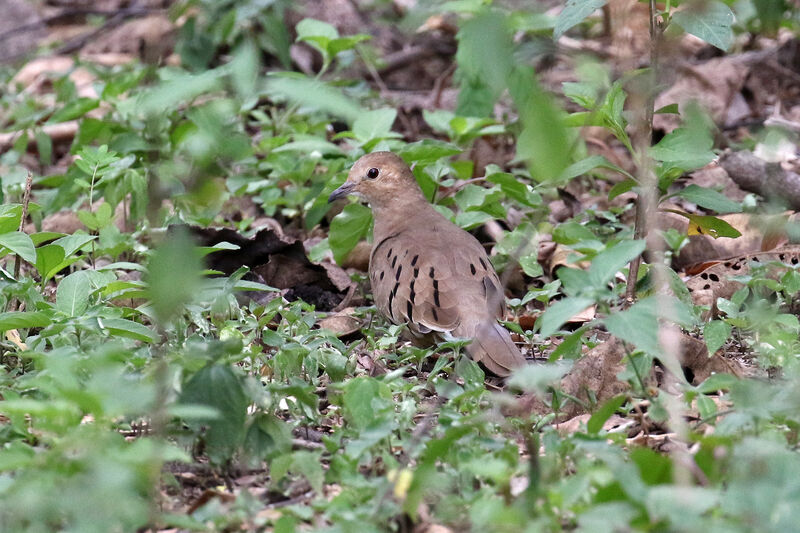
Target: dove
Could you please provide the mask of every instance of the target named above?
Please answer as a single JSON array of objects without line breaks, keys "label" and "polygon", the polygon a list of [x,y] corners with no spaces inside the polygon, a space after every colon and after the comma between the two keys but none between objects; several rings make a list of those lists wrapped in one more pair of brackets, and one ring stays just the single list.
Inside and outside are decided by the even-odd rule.
[{"label": "dove", "polygon": [[502,285],[483,247],[474,236],[457,226],[437,211],[426,199],[411,170],[399,156],[390,152],[374,152],[363,156],[353,165],[344,184],[331,193],[329,202],[350,195],[358,195],[369,203],[374,218],[373,241],[369,264],[369,277],[376,307],[391,323],[404,324],[417,343],[429,343],[436,340],[471,339],[466,349],[471,358],[497,376],[506,377],[515,369],[525,365],[525,359],[511,339],[508,331],[496,321],[504,312],[505,305]]}]

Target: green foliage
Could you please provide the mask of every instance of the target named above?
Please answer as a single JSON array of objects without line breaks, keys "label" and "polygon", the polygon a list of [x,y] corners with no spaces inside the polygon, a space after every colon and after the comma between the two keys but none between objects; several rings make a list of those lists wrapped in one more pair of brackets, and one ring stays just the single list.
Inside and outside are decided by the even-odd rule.
[{"label": "green foliage", "polygon": [[[98,98],[81,97],[70,79],[54,80],[52,99],[39,99],[9,83],[0,100],[0,125],[18,135],[0,159],[0,257],[7,261],[0,274],[0,525],[7,531],[260,530],[404,530],[411,521],[446,525],[455,531],[670,530],[787,531],[797,523],[800,323],[792,312],[800,285],[797,267],[768,264],[741,277],[742,290],[715,303],[720,314],[702,323],[683,295],[650,294],[653,271],[645,269],[638,282],[642,299],[625,310],[620,307],[626,265],[646,247],[624,223],[625,208],[591,206],[559,225],[547,219],[555,190],[583,177],[621,177],[608,198],[646,186],[642,177],[587,151],[576,128],[603,126],[634,160],[652,159],[660,201],[678,197],[716,214],[740,212],[744,207],[714,190],[691,185],[675,191],[677,180],[715,157],[712,125],[699,114],[683,109],[683,125],[640,154],[631,139],[630,93],[640,71],[616,80],[596,65],[582,65],[562,93],[576,108],[568,115],[539,82],[526,55],[539,37],[589,29],[599,1],[568,1],[557,18],[482,0],[451,2],[439,7],[457,14],[456,111],[426,110],[422,118],[438,138],[408,142],[397,132],[398,109],[350,76],[368,47],[365,35],[342,35],[328,23],[308,18],[295,25],[296,44],[319,52],[322,66],[311,75],[292,72],[291,31],[283,18],[291,3],[279,0],[190,0],[173,5],[170,15],[183,20],[177,46],[182,66],[92,66]],[[408,346],[399,340],[403,328],[380,321],[369,306],[352,311],[363,323],[363,341],[349,343],[318,327],[320,314],[302,300],[286,301],[277,290],[244,279],[246,267],[226,277],[203,271],[201,256],[234,247],[225,243],[200,250],[178,225],[229,226],[252,235],[253,217],[229,213],[227,201],[250,197],[264,213],[296,232],[329,226],[328,236],[309,253],[315,260],[331,253],[339,263],[370,230],[369,208],[352,202],[329,220],[327,197],[361,153],[387,148],[401,155],[436,208],[468,230],[499,218],[520,221],[500,236],[491,259],[501,271],[518,262],[529,290],[509,304],[520,314],[544,309],[531,332],[509,322],[551,361],[528,366],[512,376],[509,387],[535,395],[549,411],[544,414],[501,414],[511,395],[487,387],[483,370],[463,355],[464,341],[454,340],[432,350]],[[780,380],[753,380],[717,374],[694,386],[664,356],[660,328],[665,321],[701,331],[709,352],[737,343]],[[680,6],[663,20],[726,50],[735,30],[772,31],[787,24],[785,2],[736,3],[737,27],[724,3]],[[559,390],[559,382],[586,350],[599,345],[598,327],[626,342],[624,378],[631,391],[602,402],[573,398]],[[672,409],[692,411],[683,436],[690,452],[657,453],[610,424],[614,416],[645,417],[661,429]],[[231,503],[213,499],[189,515],[182,514],[181,469],[201,471],[195,478],[214,487],[251,467],[263,491],[257,496],[240,487]],[[570,252],[555,280],[540,287],[529,280],[541,275],[537,244],[544,233]],[[485,138],[516,146],[516,159],[505,168],[489,164],[481,174],[470,157],[475,142]],[[29,146],[53,173],[35,176],[29,212],[36,229],[21,225]],[[63,166],[50,166],[64,154],[44,126],[78,120],[78,130]],[[655,361],[677,377],[678,397],[652,390],[644,380]],[[736,230],[711,214],[680,213],[708,235],[733,237]],[[73,212],[84,228],[69,234],[41,230],[43,219],[61,211]],[[561,418],[576,401],[592,414],[565,434]],[[569,319],[591,307],[596,318],[576,329]],[[242,290],[271,292],[258,302],[236,296]],[[678,251],[686,236],[672,233],[669,244]]]}]

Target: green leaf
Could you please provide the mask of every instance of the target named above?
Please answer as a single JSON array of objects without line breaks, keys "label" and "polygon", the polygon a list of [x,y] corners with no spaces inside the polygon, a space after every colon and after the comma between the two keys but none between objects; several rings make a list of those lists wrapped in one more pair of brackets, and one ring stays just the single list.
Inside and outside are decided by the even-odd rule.
[{"label": "green leaf", "polygon": [[260,71],[260,52],[252,39],[245,39],[237,47],[233,55],[233,59],[229,64],[232,83],[239,97],[243,99],[251,98],[256,95],[259,71]]},{"label": "green leaf", "polygon": [[522,256],[519,260],[519,263],[525,274],[531,277],[538,277],[543,274],[543,270],[541,266],[538,261],[538,253],[533,253]]},{"label": "green leaf", "polygon": [[732,27],[735,18],[733,13],[727,5],[717,0],[711,0],[700,2],[687,3],[687,7],[673,14],[671,19],[687,32],[724,51],[728,50],[733,43],[734,37]]},{"label": "green leaf", "polygon": [[585,226],[575,221],[570,221],[558,225],[553,232],[553,241],[562,244],[571,245],[583,241],[588,241],[595,240],[597,238],[591,230]]},{"label": "green leaf", "polygon": [[184,384],[180,399],[180,404],[205,406],[215,409],[219,415],[213,418],[186,420],[187,424],[197,432],[205,429],[204,436],[207,452],[213,462],[220,464],[230,458],[241,443],[244,436],[244,426],[248,401],[239,378],[227,364],[209,364],[195,374]]},{"label": "green leaf", "polygon": [[644,240],[628,240],[622,241],[598,254],[593,258],[588,272],[590,281],[594,287],[599,288],[606,284],[619,271],[633,259],[639,255],[644,251],[646,244]]},{"label": "green leaf", "polygon": [[565,32],[582,21],[587,17],[597,10],[603,7],[607,2],[607,0],[567,0],[566,4],[557,17],[554,29],[554,36],[556,40]]},{"label": "green leaf", "polygon": [[501,12],[486,9],[462,23],[457,35],[458,47],[456,58],[458,69],[455,75],[460,87],[457,110],[457,115],[485,117],[491,114],[495,100],[506,87],[508,77],[512,67],[513,47],[512,35],[507,25],[507,19]]},{"label": "green leaf", "polygon": [[32,264],[36,263],[36,250],[30,236],[23,232],[16,231],[7,233],[0,234],[0,246],[6,248],[26,261]]},{"label": "green leaf", "polygon": [[304,475],[312,489],[321,495],[322,493],[324,478],[324,472],[322,465],[321,452],[315,452],[302,450],[292,453],[291,471]]},{"label": "green leaf", "polygon": [[113,335],[137,340],[150,343],[158,342],[159,337],[154,331],[146,326],[130,320],[119,318],[107,318],[103,319],[99,319],[100,325]]},{"label": "green leaf", "polygon": [[572,164],[564,170],[557,180],[558,182],[567,181],[573,178],[584,174],[596,168],[604,168],[616,171],[630,179],[634,179],[633,176],[623,169],[609,162],[605,157],[598,155],[592,155]]},{"label": "green leaf", "polygon": [[90,281],[86,271],[77,271],[63,278],[58,285],[56,293],[56,309],[71,317],[75,317],[83,314],[86,310],[88,306],[89,296],[91,289]]},{"label": "green leaf", "polygon": [[666,211],[681,215],[689,219],[690,223],[689,230],[689,234],[706,234],[716,238],[723,237],[736,238],[741,236],[740,232],[725,221],[716,217],[708,215],[697,215],[684,212],[679,210],[665,209]]},{"label": "green leaf", "polygon": [[[658,335],[659,331],[659,320],[663,319],[683,325],[690,325],[693,320],[691,313],[685,305],[675,298],[668,297],[663,296],[652,296],[641,300],[625,311],[614,313],[603,319],[603,322],[610,333],[622,340],[633,344],[639,349],[655,357],[660,357],[662,351]],[[669,368],[677,376],[684,376],[680,368]],[[661,363],[670,364],[669,358],[663,358]]]},{"label": "green leaf", "polygon": [[650,150],[651,155],[655,160],[668,163],[683,170],[692,170],[703,167],[714,159],[715,155],[711,149],[713,145],[713,140],[708,130],[700,127],[693,127],[689,128],[677,128],[663,138],[654,146]]},{"label": "green leaf", "polygon": [[259,460],[270,459],[278,455],[289,453],[291,449],[292,436],[291,429],[287,423],[272,414],[260,413],[254,417],[246,435],[244,448],[248,456]]},{"label": "green leaf", "polygon": [[0,313],[0,331],[6,331],[14,329],[31,328],[38,328],[45,327],[51,324],[51,318],[47,313],[39,311],[26,311],[24,312],[10,312]]},{"label": "green leaf", "polygon": [[365,237],[370,227],[372,219],[370,209],[360,204],[352,203],[346,206],[339,215],[335,216],[331,223],[329,237],[329,243],[335,259],[337,263],[341,264],[357,243]]},{"label": "green leaf", "polygon": [[397,113],[396,109],[387,108],[364,112],[353,122],[353,132],[358,140],[363,144],[369,141],[399,135],[391,133],[391,128],[395,120]]},{"label": "green leaf", "polygon": [[584,310],[594,303],[593,299],[582,297],[568,297],[549,305],[545,311],[537,321],[540,333],[542,337],[548,337],[555,333],[558,329],[572,317]]},{"label": "green leaf", "polygon": [[305,18],[295,25],[295,30],[297,34],[297,40],[302,40],[311,37],[324,37],[328,39],[335,39],[339,37],[338,30],[332,25],[323,21],[311,18]]},{"label": "green leaf", "polygon": [[54,113],[47,122],[47,124],[52,124],[64,122],[78,118],[84,115],[89,111],[95,109],[99,106],[99,100],[91,98],[82,97],[73,100],[59,110]]},{"label": "green leaf", "polygon": [[382,396],[388,394],[388,387],[372,377],[358,377],[348,381],[344,386],[343,404],[346,420],[357,429],[363,429],[371,425],[381,418],[381,411],[389,404]]},{"label": "green leaf", "polygon": [[66,258],[73,255],[90,242],[98,237],[82,233],[75,233],[61,238],[54,241],[52,244],[62,247]]},{"label": "green leaf", "polygon": [[539,182],[556,180],[570,164],[573,143],[564,123],[562,110],[558,107],[552,97],[542,89],[532,70],[526,67],[518,67],[512,73],[509,80],[509,91],[518,110],[523,128],[517,139],[517,157],[527,162],[533,178]]},{"label": "green leaf", "polygon": [[177,315],[183,312],[187,303],[193,300],[200,285],[202,263],[200,255],[191,238],[184,229],[180,229],[167,235],[165,241],[160,244],[150,259],[145,280],[148,284],[148,291],[157,319],[163,322],[167,322]]},{"label": "green leaf", "polygon": [[435,162],[442,158],[452,156],[461,153],[461,149],[452,144],[437,140],[431,139],[425,139],[412,143],[405,144],[397,153],[408,163],[416,163],[419,165],[426,166]]},{"label": "green leaf", "polygon": [[602,428],[605,422],[625,403],[627,396],[625,395],[620,395],[610,399],[599,408],[591,417],[587,423],[587,431],[591,434],[597,434]]},{"label": "green leaf", "polygon": [[532,207],[536,207],[541,205],[541,197],[526,184],[519,180],[514,176],[510,174],[502,172],[498,172],[493,174],[487,174],[487,180],[500,186],[501,190],[510,198],[515,200],[520,203]]},{"label": "green leaf", "polygon": [[660,108],[653,113],[657,114],[680,114],[679,107],[678,103],[671,103],[673,104],[668,104]]},{"label": "green leaf", "polygon": [[726,213],[741,212],[742,208],[741,204],[733,201],[717,191],[692,184],[676,194],[679,196],[702,207],[716,212],[722,214]]},{"label": "green leaf", "polygon": [[612,200],[622,194],[631,190],[639,184],[635,179],[627,179],[616,184],[609,190],[608,197],[609,201]]},{"label": "green leaf", "polygon": [[22,204],[5,204],[0,206],[0,234],[16,231],[19,227],[22,214]]},{"label": "green leaf", "polygon": [[705,324],[703,330],[703,334],[708,350],[709,356],[713,355],[726,342],[730,335],[732,328],[730,324],[721,320],[714,320]]},{"label": "green leaf", "polygon": [[65,262],[65,257],[64,250],[61,246],[54,244],[50,244],[41,246],[36,249],[36,268],[45,283],[48,280],[59,270],[58,267]]},{"label": "green leaf", "polygon": [[283,77],[273,76],[268,79],[266,84],[267,90],[271,95],[282,98],[311,109],[323,111],[333,116],[340,117],[350,123],[354,122],[363,111],[354,101],[347,97],[340,91],[320,81],[304,77]]}]

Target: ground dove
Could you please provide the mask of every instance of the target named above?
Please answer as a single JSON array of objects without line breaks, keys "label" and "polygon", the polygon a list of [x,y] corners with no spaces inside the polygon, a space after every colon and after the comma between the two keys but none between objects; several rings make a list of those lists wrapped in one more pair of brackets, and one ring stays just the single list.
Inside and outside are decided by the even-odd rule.
[{"label": "ground dove", "polygon": [[460,338],[473,339],[466,349],[471,357],[497,376],[508,376],[512,370],[525,364],[525,360],[505,329],[496,322],[505,309],[502,286],[482,246],[477,239],[445,218],[428,203],[411,171],[401,158],[390,152],[375,152],[361,157],[352,168],[345,183],[330,195],[329,202],[352,193],[361,196],[370,204],[374,218],[373,246],[370,254],[369,274],[376,307],[393,323],[406,323],[410,333],[419,341],[428,342],[440,338],[447,339]]}]

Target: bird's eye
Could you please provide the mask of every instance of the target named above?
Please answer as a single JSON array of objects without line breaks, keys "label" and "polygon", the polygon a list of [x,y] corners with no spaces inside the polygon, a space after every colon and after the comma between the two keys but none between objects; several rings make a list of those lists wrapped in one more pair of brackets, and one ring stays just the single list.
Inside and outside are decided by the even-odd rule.
[{"label": "bird's eye", "polygon": [[374,168],[370,168],[367,172],[367,177],[370,179],[375,179],[377,178],[379,174],[379,170],[378,169],[373,167]]}]

